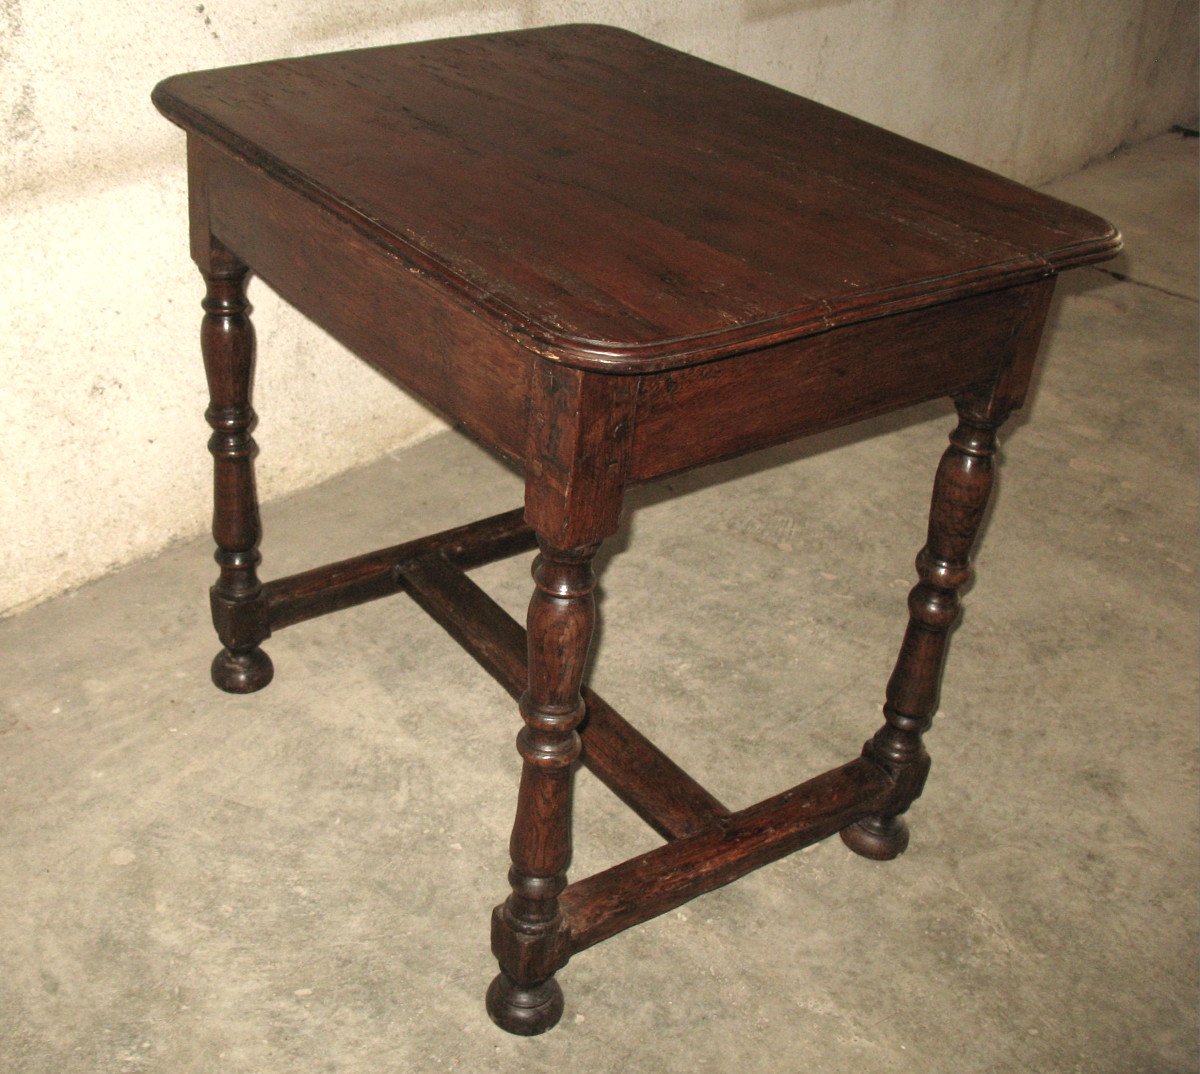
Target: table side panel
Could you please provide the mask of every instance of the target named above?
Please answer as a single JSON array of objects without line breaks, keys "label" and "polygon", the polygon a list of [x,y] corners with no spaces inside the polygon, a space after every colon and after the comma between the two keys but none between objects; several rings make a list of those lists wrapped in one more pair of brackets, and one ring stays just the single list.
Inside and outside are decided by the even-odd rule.
[{"label": "table side panel", "polygon": [[488,446],[516,461],[523,461],[527,437],[528,388],[532,362],[542,360],[423,278],[404,261],[271,177],[208,143],[201,143],[193,164],[203,169],[203,176],[192,175],[193,186],[201,179],[207,192],[207,206],[193,206],[193,213],[207,211],[209,228],[215,238],[242,259],[285,300],[368,363]]},{"label": "table side panel", "polygon": [[1040,317],[1052,279],[849,326],[752,353],[642,377],[632,448],[631,480],[645,480],[783,442],[956,392],[992,379],[1018,354],[1022,330],[1031,317]]}]

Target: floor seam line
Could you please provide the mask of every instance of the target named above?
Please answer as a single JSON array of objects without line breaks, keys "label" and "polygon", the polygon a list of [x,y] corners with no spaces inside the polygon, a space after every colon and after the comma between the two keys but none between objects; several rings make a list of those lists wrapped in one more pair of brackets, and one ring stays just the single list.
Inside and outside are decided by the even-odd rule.
[{"label": "floor seam line", "polygon": [[1170,290],[1154,284],[1135,279],[1118,271],[1093,266],[1094,270],[1111,277],[1117,281],[1152,290],[1168,296],[1185,300],[1195,304],[1200,304],[1200,298],[1190,295]]}]

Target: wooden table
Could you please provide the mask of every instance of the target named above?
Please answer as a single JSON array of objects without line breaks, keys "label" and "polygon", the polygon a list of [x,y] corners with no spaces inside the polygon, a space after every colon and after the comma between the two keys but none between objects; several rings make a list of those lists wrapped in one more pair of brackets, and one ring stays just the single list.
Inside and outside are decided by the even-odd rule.
[{"label": "wooden table", "polygon": [[[1012,182],[789,93],[607,26],[562,26],[249,65],[170,78],[154,90],[157,107],[187,131],[192,255],[207,280],[201,343],[211,396],[219,579],[210,596],[222,647],[211,673],[222,690],[249,693],[269,683],[273,666],[259,644],[280,628],[390,593],[407,592],[520,701],[522,770],[512,841],[511,895],[492,914],[492,947],[502,969],[488,991],[488,1013],[506,1031],[533,1035],[554,1026],[563,1008],[555,973],[577,952],[836,831],[860,855],[887,860],[906,848],[904,813],[921,792],[930,762],[921,741],[934,713],[944,651],[992,479],[997,427],[1024,398],[1057,272],[1114,256],[1121,238],[1105,221]],[[960,418],[936,474],[929,528],[881,727],[857,759],[747,809],[731,812],[580,682],[594,623],[592,556],[618,527],[624,487],[941,396],[953,397]],[[272,582],[260,583],[250,392],[254,342],[243,289],[248,265],[285,299],[375,367],[525,472],[524,509]],[[572,772],[581,761],[666,840],[665,846],[568,885]],[[538,546],[526,632],[467,577],[466,569]]]}]

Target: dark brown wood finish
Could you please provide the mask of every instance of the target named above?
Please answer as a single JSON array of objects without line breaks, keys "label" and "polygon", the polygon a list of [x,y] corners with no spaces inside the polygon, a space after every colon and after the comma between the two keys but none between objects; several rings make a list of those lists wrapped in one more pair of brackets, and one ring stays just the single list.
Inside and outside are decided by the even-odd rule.
[{"label": "dark brown wood finish", "polygon": [[1026,398],[1040,336],[1048,313],[1054,285],[1053,279],[1037,285],[1027,312],[1014,333],[990,383],[968,389],[954,396],[960,419],[937,470],[931,504],[927,540],[916,560],[919,581],[909,595],[910,619],[886,693],[885,724],[864,747],[864,756],[877,762],[896,779],[901,810],[865,817],[840,833],[844,843],[860,855],[876,860],[891,860],[908,847],[908,828],[901,815],[922,791],[931,763],[921,740],[936,713],[949,633],[960,617],[959,591],[972,577],[971,552],[987,506],[994,480],[997,429]]},{"label": "dark brown wood finish", "polygon": [[518,703],[525,724],[516,741],[523,762],[516,817],[510,843],[512,895],[493,913],[492,946],[502,969],[487,993],[487,1011],[497,1024],[513,1033],[532,1035],[552,1027],[562,1015],[563,996],[553,974],[565,961],[565,922],[557,900],[566,885],[566,868],[571,856],[572,767],[582,753],[577,730],[586,712],[580,688],[595,619],[594,595],[595,579],[591,564],[597,545],[560,550],[539,534],[540,553],[532,565],[535,587],[527,618],[528,688]]},{"label": "dark brown wood finish", "polygon": [[1111,256],[1119,240],[1114,229],[1094,216],[831,109],[609,26],[566,26],[295,59],[178,76],[158,86],[154,99],[168,116],[292,189],[539,351],[569,364],[629,372],[678,366],[826,330],[832,326],[1036,279],[1074,264]]},{"label": "dark brown wood finish", "polygon": [[264,587],[272,630],[409,589],[409,579],[402,569],[407,564],[437,554],[444,556],[447,563],[465,570],[536,548],[536,536],[523,519],[523,509],[518,509],[436,534],[269,582]]},{"label": "dark brown wood finish", "polygon": [[921,793],[931,763],[921,740],[936,712],[948,636],[960,613],[959,590],[972,579],[970,554],[993,486],[997,428],[1008,417],[1008,403],[990,388],[960,395],[955,401],[960,420],[938,467],[932,500],[927,541],[915,560],[919,581],[908,597],[910,618],[895,668],[886,688],[885,724],[866,745],[863,754],[886,770],[902,789],[897,800],[903,808],[867,817],[840,833],[847,846],[865,857],[881,860],[893,859],[908,846],[908,830],[900,815]]},{"label": "dark brown wood finish", "polygon": [[[701,832],[729,815],[729,810],[590,689],[582,688],[586,714],[579,730],[582,742],[581,762],[655,831],[667,839],[678,839]],[[398,573],[400,584],[427,613],[438,622],[518,701],[528,684],[526,631],[443,554],[424,555],[403,564]]]},{"label": "dark brown wood finish", "polygon": [[254,441],[250,431],[256,419],[249,397],[254,355],[254,337],[244,290],[247,267],[233,255],[213,243],[205,273],[207,288],[201,334],[201,344],[210,396],[205,416],[213,431],[208,445],[214,460],[214,509],[212,529],[221,576],[210,591],[213,622],[224,647],[212,662],[212,681],[226,692],[243,693],[259,690],[272,679],[272,663],[259,645],[270,633],[264,594],[256,569],[261,559],[258,548],[261,532],[253,473]]},{"label": "dark brown wood finish", "polygon": [[288,302],[381,372],[506,457],[520,461],[525,452],[527,392],[536,356],[474,317],[466,316],[452,298],[400,262],[393,251],[368,241],[356,228],[349,228],[307,198],[217,148],[200,142],[193,154],[206,170],[208,223],[220,241],[234,249]]},{"label": "dark brown wood finish", "polygon": [[569,924],[568,950],[573,954],[714,889],[783,856],[834,834],[865,813],[890,805],[895,785],[879,767],[861,758],[732,815],[722,821],[569,886],[560,899]]},{"label": "dark brown wood finish", "polygon": [[[493,913],[492,946],[501,967],[486,1003],[497,1024],[520,1035],[546,1031],[563,1012],[557,973],[575,953],[836,831],[860,855],[893,858],[908,841],[902,815],[920,793],[930,764],[921,739],[935,711],[946,646],[993,477],[996,429],[1024,399],[1057,272],[1114,255],[1121,238],[1099,218],[822,106],[610,27],[571,26],[358,51],[175,76],[154,90],[159,109],[188,132],[191,251],[208,284],[202,345],[212,401],[219,580],[213,590],[213,615],[224,647],[212,671],[222,689],[249,693],[270,681],[272,666],[259,645],[272,631],[388,594],[407,592],[519,701],[521,774],[511,845],[511,895]],[[591,560],[602,541],[618,529],[625,486],[941,396],[954,398],[960,419],[938,471],[907,631],[886,693],[885,723],[857,759],[747,808],[732,812],[581,682],[595,617]],[[525,508],[263,584],[257,578],[259,525],[253,484],[250,391],[254,343],[242,287],[248,266],[355,353],[523,469]],[[668,843],[568,886],[572,771],[582,762]],[[526,631],[463,572],[538,545]]]},{"label": "dark brown wood finish", "polygon": [[1024,326],[1043,309],[1054,284],[1052,279],[868,322],[701,365],[642,377],[630,467],[633,480],[645,480],[818,432],[959,391],[988,378],[1008,362],[1013,342]]},{"label": "dark brown wood finish", "polygon": [[541,534],[562,548],[597,543],[618,530],[624,487],[627,480],[637,378],[617,376],[591,376],[572,368],[541,360],[535,364],[531,385],[526,462],[525,519]]}]

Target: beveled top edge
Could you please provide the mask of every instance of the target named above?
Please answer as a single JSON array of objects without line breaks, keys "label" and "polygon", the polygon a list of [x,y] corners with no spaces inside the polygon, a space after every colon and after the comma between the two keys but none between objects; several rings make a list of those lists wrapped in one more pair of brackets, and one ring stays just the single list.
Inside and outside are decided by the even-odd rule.
[{"label": "beveled top edge", "polygon": [[[378,247],[433,284],[443,286],[476,311],[500,323],[502,329],[545,358],[578,368],[617,373],[655,372],[692,365],[809,336],[849,324],[934,306],[967,296],[1033,282],[1064,270],[1111,259],[1123,248],[1118,228],[1093,214],[1075,210],[1096,223],[1096,237],[1035,254],[1002,261],[947,276],[918,280],[900,287],[871,292],[855,292],[799,307],[769,318],[709,332],[642,342],[577,337],[519,311],[491,292],[480,289],[432,251],[374,219],[287,164],[190,105],[172,92],[173,84],[197,72],[169,76],[154,87],[151,96],[156,107],[168,119],[188,132],[197,134],[302,195],[351,226]],[[536,29],[584,28],[649,40],[624,28],[592,23],[574,23]],[[398,47],[386,45],[351,51],[366,52]],[[487,33],[473,36],[493,37],[501,34]]]},{"label": "beveled top edge", "polygon": [[586,340],[537,331],[542,326],[526,324],[523,331],[543,356],[579,368],[615,372],[654,372],[688,366],[800,339],[847,325],[927,308],[973,295],[1035,282],[1067,269],[1107,260],[1119,254],[1123,243],[1119,230],[1108,224],[1110,231],[1096,243],[1077,244],[1054,251],[1048,258],[1023,258],[988,266],[979,271],[923,281],[908,288],[851,295],[845,303],[807,306],[766,321],[740,325],[733,330],[658,341],[652,344],[614,344],[606,341]]}]

